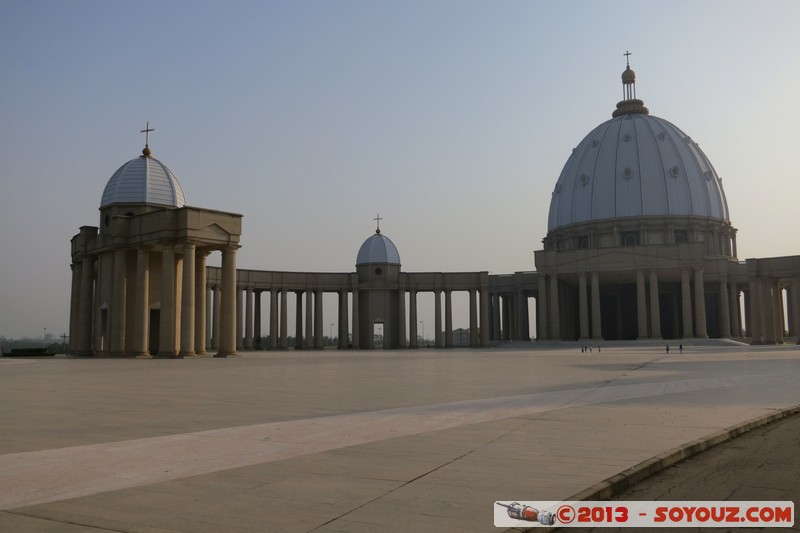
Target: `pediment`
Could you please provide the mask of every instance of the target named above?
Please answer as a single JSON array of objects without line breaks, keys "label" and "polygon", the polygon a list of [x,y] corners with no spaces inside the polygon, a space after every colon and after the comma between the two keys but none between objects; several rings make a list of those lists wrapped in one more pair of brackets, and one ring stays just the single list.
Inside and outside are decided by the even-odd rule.
[{"label": "pediment", "polygon": [[204,234],[215,237],[221,239],[228,239],[232,235],[218,224],[214,223],[199,230]]}]

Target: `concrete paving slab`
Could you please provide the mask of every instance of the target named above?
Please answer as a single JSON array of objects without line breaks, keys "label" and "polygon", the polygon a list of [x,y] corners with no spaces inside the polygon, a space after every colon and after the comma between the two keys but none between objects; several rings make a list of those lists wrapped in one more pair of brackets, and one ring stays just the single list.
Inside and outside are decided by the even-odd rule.
[{"label": "concrete paving slab", "polygon": [[205,358],[163,361],[61,359],[0,365],[0,423],[5,430],[0,436],[0,478],[14,481],[0,487],[0,530],[12,529],[21,517],[39,524],[76,524],[121,531],[492,531],[492,503],[499,499],[564,499],[653,455],[746,419],[800,402],[800,348],[708,348],[701,353],[665,356],[658,347],[632,346],[610,349],[587,357],[569,350],[432,350],[396,352],[251,353],[221,361]]}]

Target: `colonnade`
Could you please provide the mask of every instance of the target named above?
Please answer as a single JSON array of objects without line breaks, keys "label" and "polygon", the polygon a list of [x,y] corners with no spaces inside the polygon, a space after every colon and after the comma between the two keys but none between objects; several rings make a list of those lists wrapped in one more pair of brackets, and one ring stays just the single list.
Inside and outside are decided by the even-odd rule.
[{"label": "colonnade", "polygon": [[[338,348],[373,348],[364,344],[372,335],[360,335],[358,329],[373,325],[359,319],[359,293],[370,289],[323,287],[296,288],[243,283],[236,271],[236,247],[222,247],[222,266],[211,280],[206,267],[207,255],[216,249],[185,243],[160,243],[149,247],[110,249],[96,254],[75,255],[72,267],[72,297],[70,305],[70,354],[109,356],[192,356],[213,349],[219,357],[234,354],[241,349],[288,349],[289,299],[295,299],[295,349],[322,349],[324,344],[323,297],[326,292],[338,295]],[[536,300],[537,340],[602,340],[604,305],[600,302],[621,285],[603,284],[603,273],[595,271],[571,274],[538,272],[521,283],[490,284],[489,288],[444,288],[410,285],[397,290],[397,323],[389,326],[398,332],[397,348],[419,348],[418,294],[426,292],[434,293],[433,347],[453,347],[453,291],[469,293],[469,346],[487,346],[491,340],[530,340],[528,301],[533,296]],[[784,278],[751,272],[750,278],[714,273],[708,282],[703,267],[685,267],[678,272],[643,269],[631,272],[628,278],[635,280],[625,299],[637,315],[623,317],[634,322],[638,339],[662,339],[662,324],[674,325],[667,335],[694,338],[708,338],[706,299],[713,297],[712,335],[724,338],[743,336],[745,327],[754,344],[783,343],[787,321],[789,336],[800,334],[800,277]],[[269,293],[268,346],[262,346],[262,294]],[[663,308],[660,301],[666,297],[675,303]],[[744,317],[740,314],[741,294],[745,297]],[[662,320],[664,309],[675,315]]]},{"label": "colonnade", "polygon": [[[295,325],[294,349],[322,349],[324,345],[323,293],[334,293],[338,295],[337,346],[341,349],[360,349],[359,289],[289,289],[280,287],[262,288],[240,285],[235,290],[235,329],[236,349],[258,349],[285,350],[289,348],[288,324],[290,297],[295,299],[294,319]],[[417,324],[418,306],[417,295],[422,292],[432,292],[434,296],[434,348],[454,347],[452,290],[410,290],[399,290],[399,319],[396,327],[399,334],[398,348],[420,348]],[[466,290],[469,294],[470,347],[489,346],[490,327],[480,328],[479,324],[489,324],[489,307],[488,292],[480,290]],[[217,346],[218,332],[226,315],[220,311],[225,308],[220,302],[224,293],[217,284],[210,284],[208,304],[211,311],[209,344],[212,348]],[[265,292],[269,299],[269,333],[266,347],[261,345],[262,302]]]},{"label": "colonnade", "polygon": [[[324,340],[323,305],[322,300],[324,291],[320,289],[308,290],[290,290],[283,288],[264,289],[238,286],[236,290],[237,306],[237,322],[235,335],[237,348],[246,350],[267,348],[272,350],[289,349],[288,324],[288,304],[291,292],[296,300],[295,311],[295,349],[322,349]],[[262,295],[265,293],[269,294],[269,305],[268,346],[262,346]],[[219,314],[213,316],[211,342],[212,346],[216,345],[216,326],[220,320]],[[212,286],[210,290],[214,301],[220,297],[220,286]],[[344,324],[348,323],[345,317]]]},{"label": "colonnade", "polygon": [[[409,311],[408,315],[409,335],[406,342],[405,327],[401,328],[400,346],[412,348],[418,348],[419,338],[417,326],[417,295],[421,292],[434,292],[434,348],[450,348],[454,346],[453,323],[453,310],[452,297],[453,289],[444,289],[422,290],[412,289],[408,291],[409,297]],[[488,346],[490,341],[490,307],[489,294],[486,289],[467,289],[459,292],[467,292],[469,299],[469,347]],[[400,292],[400,303],[405,306],[404,290]],[[444,324],[442,312],[442,297],[444,297]],[[401,318],[406,315],[401,308]]]},{"label": "colonnade", "polygon": [[[784,290],[781,286],[780,278],[768,276],[756,276],[750,278],[747,291],[745,295],[746,307],[746,318],[748,334],[751,338],[751,344],[784,344],[784,325],[788,323],[788,335],[793,336],[800,334],[800,277],[795,277],[789,280]],[[783,295],[785,291],[786,297],[786,306],[784,307]]]},{"label": "colonnade", "polygon": [[[568,295],[577,290],[577,339],[582,340],[597,340],[616,337],[610,332],[603,332],[603,306],[601,302],[601,295],[620,287],[619,283],[601,284],[602,272],[593,271],[572,275],[538,272],[537,310],[537,340],[571,340],[569,333],[564,331],[572,315],[561,309],[565,306],[575,305]],[[663,290],[659,269],[643,269],[632,272],[635,282],[635,317],[626,316],[621,319],[634,321],[638,339],[662,339],[661,301]],[[682,338],[709,338],[706,311],[706,291],[710,289],[705,280],[704,267],[687,267],[680,270],[680,302],[681,328],[676,333]],[[725,338],[741,335],[738,292],[735,283],[730,283],[724,274],[719,280],[719,336]]]},{"label": "colonnade", "polygon": [[491,340],[496,341],[504,340],[527,341],[531,340],[530,321],[528,306],[529,298],[534,294],[527,290],[521,290],[514,291],[499,291],[491,292],[489,297],[490,311],[489,323]]}]

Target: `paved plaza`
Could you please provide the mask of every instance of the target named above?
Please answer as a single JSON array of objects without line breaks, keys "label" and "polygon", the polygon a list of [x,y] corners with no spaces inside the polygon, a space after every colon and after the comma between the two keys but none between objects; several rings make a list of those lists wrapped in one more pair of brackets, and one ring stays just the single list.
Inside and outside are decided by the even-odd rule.
[{"label": "paved plaza", "polygon": [[584,353],[574,344],[544,348],[521,343],[499,348],[474,350],[246,352],[237,357],[135,360],[66,358],[0,359],[0,531],[253,532],[493,531],[493,503],[498,500],[565,500],[656,455],[736,425],[800,404],[800,346],[753,347],[716,343],[665,352],[663,344],[622,344]]}]

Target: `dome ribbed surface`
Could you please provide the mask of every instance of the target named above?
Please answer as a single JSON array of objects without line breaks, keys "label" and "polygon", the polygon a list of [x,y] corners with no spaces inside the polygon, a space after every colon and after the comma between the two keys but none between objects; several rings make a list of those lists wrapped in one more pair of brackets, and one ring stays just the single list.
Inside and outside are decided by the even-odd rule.
[{"label": "dome ribbed surface", "polygon": [[101,201],[101,208],[109,205],[123,203],[153,204],[174,207],[182,207],[186,205],[185,197],[182,188],[174,174],[162,163],[158,160],[150,157],[137,157],[122,165],[110,178],[104,190]]},{"label": "dome ribbed surface", "polygon": [[401,264],[398,250],[392,241],[387,237],[381,234],[376,233],[365,240],[358,252],[356,266],[375,263],[400,265]]},{"label": "dome ribbed surface", "polygon": [[603,123],[590,132],[573,151],[562,171],[552,195],[548,221],[548,231],[574,224],[597,220],[643,216],[698,216],[714,218],[730,222],[727,203],[720,179],[710,162],[697,144],[672,123],[655,116],[643,114],[624,114]]}]

